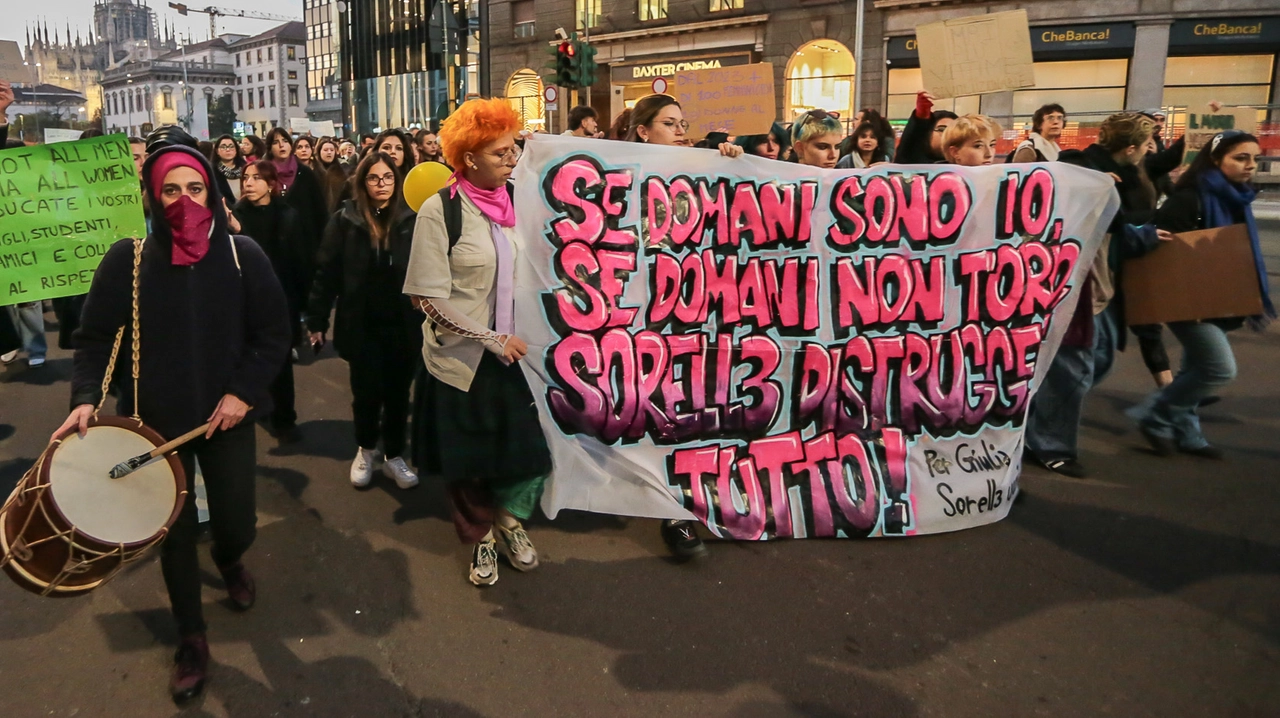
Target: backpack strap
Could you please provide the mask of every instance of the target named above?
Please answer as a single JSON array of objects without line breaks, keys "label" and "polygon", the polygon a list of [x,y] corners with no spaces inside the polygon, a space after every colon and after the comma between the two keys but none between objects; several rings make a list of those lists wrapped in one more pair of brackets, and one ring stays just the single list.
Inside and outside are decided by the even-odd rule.
[{"label": "backpack strap", "polygon": [[[452,186],[447,186],[438,192],[442,201],[443,215],[448,241],[449,254],[461,238],[462,232],[463,218],[462,199],[455,193],[451,191]],[[514,197],[514,185],[508,181],[505,188],[510,196]]]}]

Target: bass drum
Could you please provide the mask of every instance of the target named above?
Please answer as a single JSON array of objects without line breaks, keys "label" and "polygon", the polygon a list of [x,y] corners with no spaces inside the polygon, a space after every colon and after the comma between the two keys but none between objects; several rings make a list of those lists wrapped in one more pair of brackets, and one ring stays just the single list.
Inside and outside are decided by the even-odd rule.
[{"label": "bass drum", "polygon": [[186,477],[176,452],[153,460],[121,479],[111,479],[108,472],[118,463],[155,449],[166,441],[159,434],[132,418],[111,416],[91,419],[84,439],[74,431],[54,441],[21,480],[0,511],[0,566],[21,587],[44,596],[64,597],[83,594],[105,583],[127,564],[142,557],[149,548],[161,542],[180,513],[187,494]]}]

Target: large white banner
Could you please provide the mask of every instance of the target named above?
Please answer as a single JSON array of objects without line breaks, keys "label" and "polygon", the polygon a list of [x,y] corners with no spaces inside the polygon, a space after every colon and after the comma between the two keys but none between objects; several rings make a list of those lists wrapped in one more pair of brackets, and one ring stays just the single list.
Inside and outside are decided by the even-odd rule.
[{"label": "large white banner", "polygon": [[518,227],[523,247],[518,272],[517,330],[531,348],[524,364],[556,465],[542,502],[548,516],[566,508],[635,516],[697,519],[724,538],[893,536],[959,530],[1006,517],[1016,495],[1025,418],[1030,401],[1062,338],[1096,250],[1119,203],[1111,177],[1067,165],[885,166],[860,171],[827,171],[751,157],[723,158],[713,151],[537,135],[529,142],[515,176]]}]

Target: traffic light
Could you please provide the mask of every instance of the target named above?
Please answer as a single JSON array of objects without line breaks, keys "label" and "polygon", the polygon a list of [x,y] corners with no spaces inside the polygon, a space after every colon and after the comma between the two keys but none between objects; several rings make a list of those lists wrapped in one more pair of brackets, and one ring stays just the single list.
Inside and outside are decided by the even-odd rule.
[{"label": "traffic light", "polygon": [[578,63],[579,57],[577,50],[577,39],[573,38],[562,41],[558,46],[557,51],[556,74],[556,84],[565,87],[577,87],[579,80],[579,67]]},{"label": "traffic light", "polygon": [[577,54],[579,73],[579,82],[581,87],[588,87],[596,84],[596,74],[598,67],[595,58],[597,51],[593,46],[583,40],[578,42]]}]

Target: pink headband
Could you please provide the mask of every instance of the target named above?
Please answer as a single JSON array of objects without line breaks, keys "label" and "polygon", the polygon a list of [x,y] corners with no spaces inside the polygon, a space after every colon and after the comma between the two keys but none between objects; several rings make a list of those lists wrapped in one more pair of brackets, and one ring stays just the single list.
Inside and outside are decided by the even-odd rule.
[{"label": "pink headband", "polygon": [[151,168],[148,185],[152,194],[156,199],[160,198],[165,178],[172,170],[178,167],[188,167],[197,171],[208,186],[209,177],[202,163],[196,158],[182,151],[171,151],[158,156]]}]

